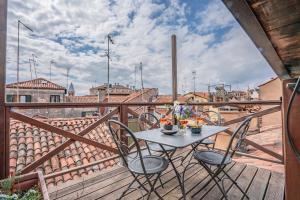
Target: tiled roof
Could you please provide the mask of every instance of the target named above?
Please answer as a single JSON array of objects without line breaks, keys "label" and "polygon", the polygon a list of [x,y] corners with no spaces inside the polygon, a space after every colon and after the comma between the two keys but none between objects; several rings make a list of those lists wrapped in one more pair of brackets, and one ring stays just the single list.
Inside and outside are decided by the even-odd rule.
[{"label": "tiled roof", "polygon": [[[118,103],[123,102],[127,99],[128,95],[110,95],[109,98],[109,102],[114,103]],[[103,100],[107,102],[108,98],[108,96],[105,96],[107,97]]]},{"label": "tiled roof", "polygon": [[[172,95],[158,95],[157,99],[154,101],[159,103],[164,102],[170,102],[174,101],[172,99]],[[177,99],[180,103],[184,103],[187,102],[188,98],[184,97],[186,96],[179,95],[178,94]]]},{"label": "tiled roof", "polygon": [[58,90],[65,90],[66,88],[64,87],[49,81],[43,78],[36,78],[38,79],[28,80],[30,81],[25,81],[17,83],[11,83],[6,85],[6,88],[16,88],[18,87],[22,89],[41,89]]},{"label": "tiled roof", "polygon": [[[30,125],[25,123],[14,120],[12,120],[10,126],[10,174],[20,170],[35,160],[39,159],[40,157],[61,144],[68,139],[61,136]],[[76,141],[62,151],[57,155],[54,156],[42,165],[38,169],[43,171],[44,174],[48,174],[56,172],[85,164],[112,156],[114,154],[104,150]],[[98,118],[92,117],[88,118],[60,119],[39,119],[61,129],[75,133],[78,133],[86,127],[95,122]],[[69,173],[47,180],[48,187],[81,177],[114,165],[118,162],[115,160],[111,160],[98,165],[97,165]],[[108,132],[108,129],[106,125],[102,124],[85,136],[90,139],[107,145],[116,148]]]},{"label": "tiled roof", "polygon": [[194,92],[196,93],[192,92],[190,92],[184,95],[185,96],[189,94],[195,94],[197,96],[208,99],[209,97],[209,96],[208,92]]},{"label": "tiled roof", "polygon": [[127,97],[124,101],[125,102],[134,102],[134,100],[141,96],[143,93],[143,95],[148,94],[146,93],[153,91],[151,90],[156,90],[153,88],[146,88],[142,90],[140,90],[129,95]]},{"label": "tiled roof", "polygon": [[67,102],[76,103],[95,103],[99,102],[98,97],[97,95],[87,95],[85,96],[66,96],[66,100]]}]

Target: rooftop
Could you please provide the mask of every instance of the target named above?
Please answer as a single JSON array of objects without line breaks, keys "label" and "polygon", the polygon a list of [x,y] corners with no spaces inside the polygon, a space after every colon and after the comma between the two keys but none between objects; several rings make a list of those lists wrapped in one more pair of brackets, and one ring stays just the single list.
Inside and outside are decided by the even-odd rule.
[{"label": "rooftop", "polygon": [[40,89],[57,90],[66,90],[66,88],[50,81],[46,79],[42,78],[37,78],[32,80],[24,81],[17,83],[11,83],[6,85],[6,88],[11,88],[28,89]]},{"label": "rooftop", "polygon": [[[46,154],[53,149],[66,141],[66,138],[56,134],[16,120],[11,120],[10,131],[10,173],[14,173],[22,169],[33,161],[39,159],[41,156]],[[39,170],[42,170],[45,175],[85,164],[114,155],[112,153],[80,142],[76,141],[39,167]],[[94,117],[86,118],[60,119],[38,119],[51,125],[73,133],[78,133],[84,128],[93,123],[98,119]],[[56,185],[70,180],[74,180],[86,175],[99,171],[105,168],[114,166],[117,161],[111,160],[98,165],[96,165],[70,173],[65,174],[52,179],[48,179],[47,182],[48,186]],[[104,123],[84,136],[90,139],[103,143],[114,148],[114,144],[110,136],[107,132],[108,130]]]}]

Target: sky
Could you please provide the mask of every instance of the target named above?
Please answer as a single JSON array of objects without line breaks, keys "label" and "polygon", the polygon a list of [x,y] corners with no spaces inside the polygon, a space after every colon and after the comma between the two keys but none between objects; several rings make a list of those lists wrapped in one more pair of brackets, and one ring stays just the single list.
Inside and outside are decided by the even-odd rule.
[{"label": "sky", "polygon": [[[196,72],[195,80],[196,90],[207,91],[207,85],[221,83],[232,84],[233,89],[244,89],[248,87],[254,87],[276,75],[252,42],[224,5],[221,0],[95,0],[32,0],[28,1],[10,0],[8,4],[7,47],[7,83],[16,82],[17,44],[17,30],[18,18],[34,31],[32,32],[20,25],[20,82],[38,77],[50,79],[50,62],[55,61],[52,65],[52,81],[66,87],[67,83],[66,73],[69,69],[69,83],[73,82],[77,96],[87,94],[90,88],[107,82],[107,58],[105,57],[107,45],[107,34],[111,34],[114,42],[111,46],[110,77],[110,83],[118,83],[132,86],[141,87],[141,80],[138,66],[142,61],[144,87],[150,87],[159,88],[160,94],[170,94],[172,85],[171,72],[171,34],[177,34],[178,80],[178,93],[193,91],[194,87],[192,71]],[[35,71],[31,60],[31,71],[29,59],[34,58],[36,62]]]}]

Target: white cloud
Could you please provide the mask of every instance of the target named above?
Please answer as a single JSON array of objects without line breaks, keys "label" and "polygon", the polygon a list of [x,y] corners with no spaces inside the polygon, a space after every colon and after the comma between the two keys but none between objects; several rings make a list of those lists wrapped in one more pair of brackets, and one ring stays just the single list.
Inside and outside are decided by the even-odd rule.
[{"label": "white cloud", "polygon": [[[125,84],[134,84],[134,67],[142,61],[144,68],[145,87],[158,87],[162,93],[171,93],[171,62],[170,35],[177,34],[178,53],[179,87],[184,86],[185,90],[190,90],[192,86],[190,79],[192,70],[196,69],[198,76],[198,89],[206,89],[200,82],[219,81],[238,83],[243,86],[254,83],[273,75],[268,66],[248,38],[238,26],[224,6],[218,1],[211,1],[204,10],[196,14],[195,20],[197,26],[195,30],[191,29],[191,20],[187,15],[192,5],[175,0],[170,0],[166,3],[158,3],[148,0],[127,0],[117,1],[91,0],[87,1],[81,0],[72,1],[64,0],[23,1],[11,0],[8,5],[7,82],[16,81],[17,20],[20,19],[34,30],[33,34],[21,26],[20,37],[20,80],[25,80],[30,78],[28,59],[32,57],[33,52],[38,58],[38,76],[49,78],[49,68],[51,59],[56,62],[52,68],[52,80],[62,85],[66,85],[66,68],[70,68],[70,79],[74,84],[78,94],[87,94],[90,86],[106,82],[107,71],[106,58],[102,56],[107,45],[105,36],[109,33],[113,33],[115,44],[111,45],[112,54],[111,71],[111,82],[119,82]],[[229,29],[220,36],[216,29],[227,27]]]}]

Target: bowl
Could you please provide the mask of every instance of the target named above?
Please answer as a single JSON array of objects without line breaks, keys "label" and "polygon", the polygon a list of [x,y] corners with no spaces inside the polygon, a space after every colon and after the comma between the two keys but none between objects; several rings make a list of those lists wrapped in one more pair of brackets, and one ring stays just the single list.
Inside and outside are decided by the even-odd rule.
[{"label": "bowl", "polygon": [[196,134],[200,134],[201,132],[201,127],[191,127],[191,133]]},{"label": "bowl", "polygon": [[164,128],[166,130],[172,130],[173,129],[173,125],[166,125],[168,124],[164,125],[163,129]]}]

